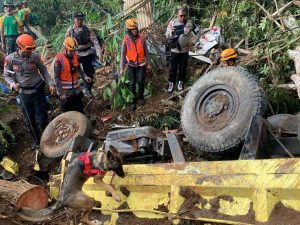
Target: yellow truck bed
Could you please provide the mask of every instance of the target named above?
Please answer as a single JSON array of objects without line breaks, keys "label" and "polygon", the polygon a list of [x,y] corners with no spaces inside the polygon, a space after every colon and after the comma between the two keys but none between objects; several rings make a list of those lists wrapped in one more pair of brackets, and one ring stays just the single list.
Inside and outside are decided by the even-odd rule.
[{"label": "yellow truck bed", "polygon": [[[207,162],[137,165],[124,165],[125,178],[114,177],[113,184],[123,201],[119,203],[108,197],[90,178],[85,184],[82,190],[102,204],[101,208],[96,208],[104,215],[109,215],[106,224],[121,224],[120,219],[124,214],[128,213],[139,220],[162,221],[177,223],[181,220],[195,220],[226,224],[260,224],[285,225],[300,224],[300,159],[287,159],[249,160],[225,161],[211,161]],[[51,198],[57,199],[62,176],[57,175],[52,177],[50,185]],[[105,182],[110,183],[112,174],[108,173],[105,177]],[[163,222],[159,224],[168,224]]]}]

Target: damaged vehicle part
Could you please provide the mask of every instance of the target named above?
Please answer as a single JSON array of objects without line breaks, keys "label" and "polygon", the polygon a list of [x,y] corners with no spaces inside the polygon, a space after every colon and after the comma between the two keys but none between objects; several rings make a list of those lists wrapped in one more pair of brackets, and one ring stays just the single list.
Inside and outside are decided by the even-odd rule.
[{"label": "damaged vehicle part", "polygon": [[40,143],[40,148],[43,154],[48,157],[53,158],[59,157],[64,155],[69,148],[72,142],[72,138],[77,135],[81,135],[84,136],[89,137],[92,132],[92,127],[87,117],[79,112],[71,111],[62,114],[58,116],[48,124],[42,135]]},{"label": "damaged vehicle part", "polygon": [[111,145],[118,149],[123,156],[125,161],[133,161],[138,160],[147,161],[151,159],[154,159],[158,157],[164,157],[164,141],[162,132],[154,128],[145,126],[147,127],[141,127],[128,129],[124,129],[110,132],[108,134],[104,145],[104,149],[107,150],[109,147]]},{"label": "damaged vehicle part", "polygon": [[229,150],[240,145],[244,140],[252,117],[256,115],[264,115],[267,108],[266,96],[255,77],[244,69],[240,67],[228,67],[214,70],[209,72],[197,80],[191,88],[184,100],[184,104],[182,108],[181,121],[182,127],[189,142],[195,146],[199,151],[212,152],[221,152]]}]

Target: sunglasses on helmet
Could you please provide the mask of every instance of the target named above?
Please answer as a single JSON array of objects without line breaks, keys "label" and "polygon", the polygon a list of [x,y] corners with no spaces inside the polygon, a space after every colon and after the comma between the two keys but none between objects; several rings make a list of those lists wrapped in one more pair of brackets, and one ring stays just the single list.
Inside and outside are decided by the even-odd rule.
[{"label": "sunglasses on helmet", "polygon": [[25,47],[25,50],[31,51],[36,49],[36,47],[35,46],[31,46],[29,47]]}]

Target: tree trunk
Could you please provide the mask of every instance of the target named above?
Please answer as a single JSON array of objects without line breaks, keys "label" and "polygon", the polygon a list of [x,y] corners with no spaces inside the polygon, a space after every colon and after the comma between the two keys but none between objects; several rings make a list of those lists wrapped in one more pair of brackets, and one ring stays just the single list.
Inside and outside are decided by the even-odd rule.
[{"label": "tree trunk", "polygon": [[4,180],[0,180],[0,198],[1,198],[14,205],[16,205],[20,207],[27,207],[35,209],[38,209],[47,207],[48,203],[48,195],[44,187],[30,184],[30,183],[20,181],[16,182],[13,182]]}]

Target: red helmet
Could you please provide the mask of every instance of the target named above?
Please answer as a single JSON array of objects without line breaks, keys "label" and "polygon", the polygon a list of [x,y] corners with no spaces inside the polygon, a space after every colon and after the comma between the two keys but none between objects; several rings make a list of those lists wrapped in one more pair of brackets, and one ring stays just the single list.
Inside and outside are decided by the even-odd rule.
[{"label": "red helmet", "polygon": [[21,35],[17,38],[16,42],[19,47],[21,51],[31,51],[35,49],[36,47],[35,42],[32,36],[27,34],[23,34]]}]

